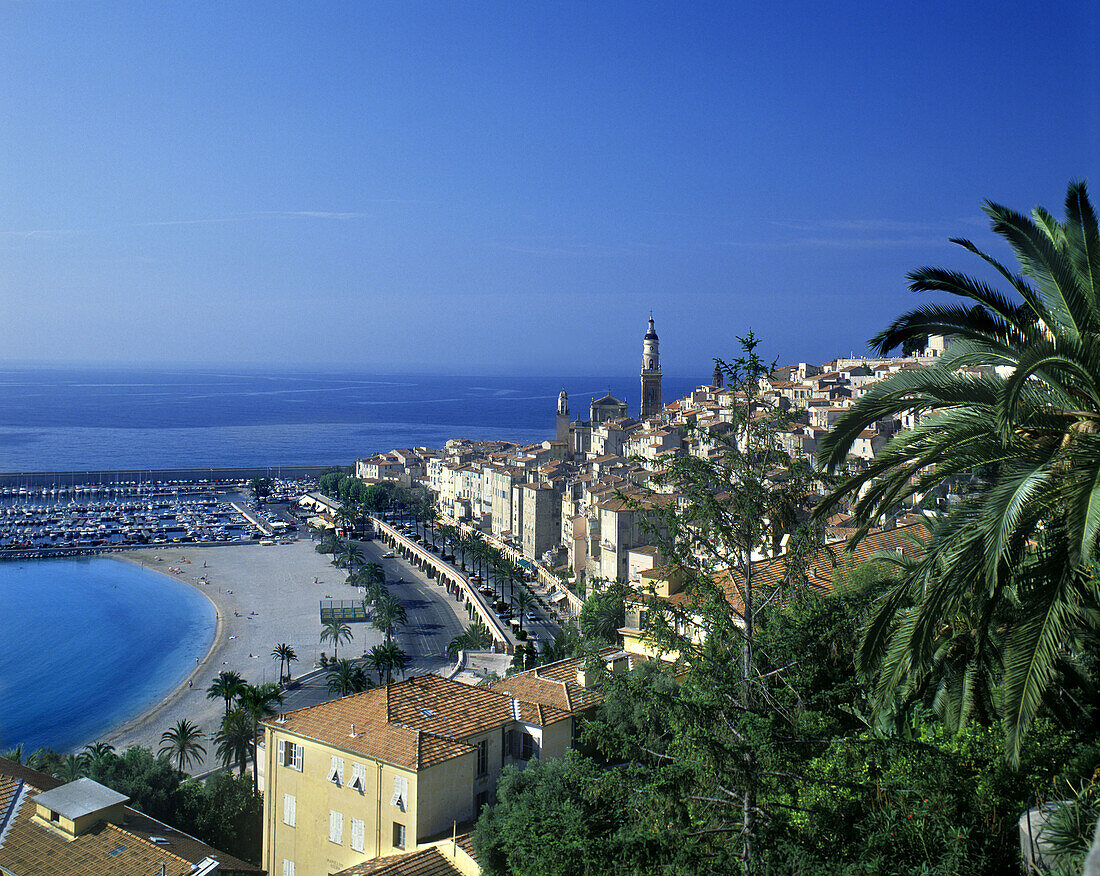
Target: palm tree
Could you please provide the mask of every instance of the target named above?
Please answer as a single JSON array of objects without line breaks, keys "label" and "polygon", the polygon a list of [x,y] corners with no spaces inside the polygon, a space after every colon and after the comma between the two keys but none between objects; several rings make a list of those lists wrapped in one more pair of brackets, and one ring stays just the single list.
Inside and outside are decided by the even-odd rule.
[{"label": "palm tree", "polygon": [[350,626],[346,623],[337,619],[333,619],[325,624],[320,635],[320,642],[323,643],[330,640],[333,644],[333,658],[337,658],[338,647],[340,643],[352,642],[353,636]]},{"label": "palm tree", "polygon": [[365,586],[370,587],[376,584],[385,584],[385,575],[384,568],[379,562],[366,562],[359,570],[349,577],[347,583],[360,586]]},{"label": "palm tree", "polygon": [[87,775],[88,760],[82,755],[78,755],[70,753],[61,761],[55,773],[55,777],[65,782],[70,782],[75,781]]},{"label": "palm tree", "polygon": [[343,527],[349,536],[356,531],[361,515],[356,507],[349,504],[345,504],[334,514],[334,522]]},{"label": "palm tree", "polygon": [[[292,647],[285,643],[280,643],[272,652],[272,657],[279,661],[280,682],[289,681],[290,677],[290,663],[299,661],[296,653]],[[283,668],[285,664],[286,671],[284,675]]]},{"label": "palm tree", "polygon": [[523,631],[524,614],[529,607],[534,603],[534,599],[525,587],[521,587],[518,592],[513,593],[512,603],[516,608],[519,619],[519,629]]},{"label": "palm tree", "polygon": [[318,552],[323,553],[336,554],[343,548],[343,543],[334,530],[325,528],[315,549]]},{"label": "palm tree", "polygon": [[373,602],[371,607],[372,621],[373,627],[385,635],[387,644],[391,642],[393,628],[397,625],[404,625],[408,623],[407,611],[401,603],[387,591],[383,591]]},{"label": "palm tree", "polygon": [[384,674],[386,684],[390,683],[393,671],[397,669],[404,671],[408,664],[409,659],[405,651],[395,643],[387,641],[386,643],[374,646],[368,653],[367,662],[370,667],[379,674],[379,683],[382,683]]},{"label": "palm tree", "polygon": [[460,650],[485,650],[492,646],[493,640],[490,632],[481,622],[476,622],[469,625],[464,632],[452,639],[447,648],[447,654],[450,659],[456,659]]},{"label": "palm tree", "polygon": [[231,702],[237,697],[244,685],[244,680],[237,672],[222,670],[207,690],[207,698],[214,699],[221,697],[225,702],[225,715],[229,714]]},{"label": "palm tree", "polygon": [[3,752],[0,756],[17,764],[22,764],[23,760],[23,749],[22,744],[19,744],[14,747]]},{"label": "palm tree", "polygon": [[81,750],[81,756],[89,768],[94,765],[116,757],[114,746],[103,741],[99,741],[94,743],[87,745]]},{"label": "palm tree", "polygon": [[337,565],[350,570],[353,574],[357,566],[362,564],[365,558],[362,550],[349,539],[343,545],[336,558]]},{"label": "palm tree", "polygon": [[[1037,207],[1029,217],[990,202],[984,206],[994,232],[1006,240],[1020,264],[1018,274],[963,239],[954,241],[989,265],[1011,288],[1005,293],[955,271],[924,267],[910,274],[911,290],[945,292],[962,300],[957,304],[929,304],[903,315],[871,342],[884,352],[936,333],[956,339],[933,367],[906,371],[874,385],[832,429],[819,452],[822,464],[841,471],[859,431],[878,420],[914,412],[919,425],[894,437],[866,470],[848,479],[819,510],[856,495],[855,510],[866,527],[898,506],[953,483],[966,496],[933,526],[924,556],[881,601],[860,653],[865,666],[879,669],[876,699],[880,709],[909,682],[931,671],[952,618],[962,615],[973,620],[969,666],[1000,664],[997,701],[1010,762],[1018,762],[1022,739],[1055,676],[1058,661],[1089,626],[1098,595],[1089,568],[1097,557],[1100,517],[1100,236],[1083,182],[1069,185],[1063,222]],[[975,699],[971,685],[955,685],[956,709],[965,717]]]},{"label": "palm tree", "polygon": [[251,751],[254,739],[252,731],[252,720],[245,710],[239,708],[225,714],[220,728],[214,737],[217,755],[221,763],[227,767],[236,764],[240,775],[244,774]]},{"label": "palm tree", "polygon": [[361,666],[348,659],[343,659],[330,666],[326,676],[329,691],[340,696],[344,696],[363,691],[369,687],[369,683]]},{"label": "palm tree", "polygon": [[36,749],[27,757],[26,764],[29,767],[43,773],[52,774],[57,771],[60,767],[62,760],[61,756],[55,751],[48,747],[41,747]]},{"label": "palm tree", "polygon": [[206,749],[200,742],[205,736],[204,731],[196,725],[185,719],[179,719],[173,727],[163,733],[161,737],[162,746],[157,754],[166,754],[176,759],[179,772],[183,773],[194,762],[200,762],[206,754]]},{"label": "palm tree", "polygon": [[283,701],[282,694],[273,682],[260,685],[245,685],[239,696],[239,706],[248,718],[251,744],[250,745],[253,767],[254,792],[258,793],[257,738],[260,722],[276,714]]}]

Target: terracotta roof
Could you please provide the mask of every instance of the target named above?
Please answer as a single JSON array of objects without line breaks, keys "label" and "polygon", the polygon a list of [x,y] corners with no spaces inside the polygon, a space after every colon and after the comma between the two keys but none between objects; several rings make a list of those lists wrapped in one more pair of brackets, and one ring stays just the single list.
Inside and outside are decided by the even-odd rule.
[{"label": "terracotta roof", "polygon": [[[494,690],[504,691],[514,696],[539,703],[549,723],[590,707],[602,700],[602,694],[577,683],[577,673],[586,667],[587,658],[571,658],[542,666],[495,681],[490,687]],[[599,656],[604,659],[621,652],[615,648],[606,648],[599,651]],[[554,717],[557,712],[561,717]]]},{"label": "terracotta roof", "polygon": [[372,859],[332,874],[332,876],[461,876],[461,871],[451,863],[448,859],[438,848],[432,846],[427,848],[395,855]]},{"label": "terracotta roof", "polygon": [[[387,718],[388,688],[382,687],[281,715],[276,721],[266,723],[274,729],[306,737],[406,769],[418,770],[473,751],[473,747],[453,739],[426,734],[416,728],[390,723]],[[356,729],[356,736],[350,736],[353,723]]]},{"label": "terracotta roof", "polygon": [[[191,836],[130,807],[124,807],[124,822],[121,828],[115,828],[121,833],[134,836],[131,846],[146,845],[150,852],[169,853],[191,864],[196,864],[209,856],[219,860],[223,872],[261,872],[261,868],[212,847]],[[35,807],[28,799],[40,792],[46,792],[66,784],[61,780],[10,760],[0,758],[0,824],[11,800],[11,791],[21,780],[26,791],[20,816],[25,808],[33,815]],[[40,870],[29,869],[22,871],[11,865],[7,856],[9,832],[0,843],[0,866],[31,876],[36,873],[85,872],[92,874],[97,872],[125,874],[131,870],[114,870],[114,862],[122,853],[109,860],[112,866],[98,870],[66,869],[61,865]],[[168,840],[167,846],[151,842],[153,835]],[[39,827],[32,822],[27,824],[27,830],[35,830]],[[147,873],[159,872],[159,858],[154,869]],[[83,840],[83,836],[70,844],[79,845]],[[17,817],[13,828],[20,824]],[[176,872],[170,868],[169,873]]]},{"label": "terracotta roof", "polygon": [[160,872],[163,864],[166,876],[185,876],[193,870],[191,862],[137,835],[110,823],[101,822],[74,839],[34,820],[36,807],[30,798],[42,790],[19,778],[0,774],[0,823],[7,822],[0,851],[0,867],[19,876],[36,876],[40,874],[80,874],[84,876],[146,876]]},{"label": "terracotta roof", "polygon": [[[536,724],[553,723],[569,716],[552,708],[555,704],[540,698],[514,695],[502,689],[473,686],[428,674],[285,714],[267,724],[274,729],[299,735],[408,769],[418,770],[476,750],[463,740],[514,721],[518,710],[521,719]],[[353,723],[357,734],[350,736]]]}]

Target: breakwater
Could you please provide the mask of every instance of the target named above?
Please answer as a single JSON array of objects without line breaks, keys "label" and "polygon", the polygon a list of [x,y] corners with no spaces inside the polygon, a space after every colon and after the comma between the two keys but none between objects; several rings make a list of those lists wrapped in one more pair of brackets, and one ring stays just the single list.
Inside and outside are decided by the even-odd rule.
[{"label": "breakwater", "polygon": [[159,482],[219,483],[246,480],[256,477],[279,479],[317,477],[321,472],[337,468],[350,473],[350,466],[275,465],[274,466],[153,469],[88,470],[13,472],[0,473],[0,487],[53,487],[96,484],[101,485]]}]

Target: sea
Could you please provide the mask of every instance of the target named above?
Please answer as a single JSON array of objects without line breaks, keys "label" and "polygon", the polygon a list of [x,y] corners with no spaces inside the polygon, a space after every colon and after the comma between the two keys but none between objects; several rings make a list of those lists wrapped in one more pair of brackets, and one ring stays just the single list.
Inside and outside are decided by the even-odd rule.
[{"label": "sea", "polygon": [[[530,442],[554,438],[558,394],[566,389],[572,419],[587,419],[590,401],[610,393],[638,410],[638,375],[558,376],[392,374],[291,369],[283,366],[242,370],[223,368],[152,369],[92,367],[0,366],[0,473],[352,464],[356,459],[397,448],[443,446],[449,438]],[[211,605],[196,591],[167,577],[109,557],[0,562],[0,592],[6,623],[0,625],[0,752],[21,743],[25,754],[41,745],[68,752],[98,739],[151,706],[182,681],[213,640],[216,618]],[[664,377],[663,396],[666,401],[684,396],[710,375],[698,378]]]},{"label": "sea", "polygon": [[186,584],[119,559],[81,558],[0,562],[0,585],[6,622],[0,625],[0,753],[22,745],[24,755],[43,745],[63,753],[93,742],[159,700],[184,679],[213,643],[217,612],[207,598]]}]

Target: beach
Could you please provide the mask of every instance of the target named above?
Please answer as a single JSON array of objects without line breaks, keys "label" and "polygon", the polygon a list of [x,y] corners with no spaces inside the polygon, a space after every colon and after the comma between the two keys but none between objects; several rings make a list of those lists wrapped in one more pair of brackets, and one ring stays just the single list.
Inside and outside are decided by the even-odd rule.
[{"label": "beach", "polygon": [[[328,597],[349,599],[358,597],[358,590],[343,583],[347,573],[331,565],[330,556],[317,553],[312,540],[265,546],[257,544],[196,548],[163,546],[116,555],[120,561],[131,562],[188,583],[209,598],[217,610],[217,629],[210,649],[178,687],[147,710],[102,738],[120,751],[135,744],[158,750],[162,733],[183,718],[205,730],[207,754],[204,767],[196,764],[191,771],[196,774],[218,765],[212,740],[224,713],[224,700],[207,698],[206,690],[219,672],[231,669],[253,684],[278,681],[279,663],[270,654],[279,643],[290,644],[300,659],[290,667],[293,677],[312,671],[322,651],[332,655],[331,643],[320,644],[319,600]],[[359,656],[382,638],[365,624],[352,624],[353,641],[340,647],[341,656]]]}]

